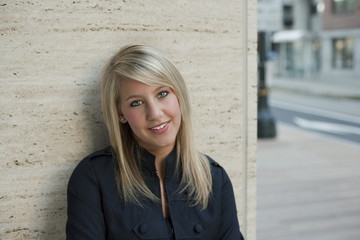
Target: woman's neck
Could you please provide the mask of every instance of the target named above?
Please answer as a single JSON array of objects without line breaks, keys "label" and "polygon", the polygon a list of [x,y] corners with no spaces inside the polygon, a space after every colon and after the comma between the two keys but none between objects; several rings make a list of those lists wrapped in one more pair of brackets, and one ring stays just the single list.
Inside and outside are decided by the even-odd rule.
[{"label": "woman's neck", "polygon": [[156,156],[155,161],[155,167],[158,175],[161,180],[163,180],[165,176],[166,168],[166,157],[160,158]]}]

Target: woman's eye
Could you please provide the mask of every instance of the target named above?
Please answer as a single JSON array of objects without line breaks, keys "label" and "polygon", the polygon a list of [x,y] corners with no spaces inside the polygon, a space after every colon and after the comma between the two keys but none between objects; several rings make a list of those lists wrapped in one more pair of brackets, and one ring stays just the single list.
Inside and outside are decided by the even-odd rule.
[{"label": "woman's eye", "polygon": [[168,91],[164,91],[160,92],[157,96],[159,97],[157,98],[162,98],[166,97],[169,93]]},{"label": "woman's eye", "polygon": [[137,100],[130,103],[131,108],[132,107],[138,106],[143,103],[142,102],[141,100]]}]

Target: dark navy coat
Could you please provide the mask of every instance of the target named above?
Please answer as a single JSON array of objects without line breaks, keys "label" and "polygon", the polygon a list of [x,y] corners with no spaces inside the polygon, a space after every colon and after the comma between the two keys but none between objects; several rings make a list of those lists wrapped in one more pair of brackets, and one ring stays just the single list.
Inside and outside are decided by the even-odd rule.
[{"label": "dark navy coat", "polygon": [[[185,192],[179,192],[180,175],[175,174],[176,158],[175,149],[167,158],[166,174],[164,182],[168,200],[168,205],[171,219],[164,219],[162,209],[161,202],[157,203],[147,200],[143,200],[143,206],[132,204],[124,204],[119,196],[115,179],[116,160],[110,147],[101,151],[95,152],[81,161],[73,172],[68,185],[68,218],[66,228],[66,235],[68,240],[100,240],[171,239],[238,240],[243,239],[239,227],[232,185],[228,176],[222,167],[210,158],[213,183],[213,192],[207,208],[202,211],[200,206],[191,206]],[[160,199],[160,185],[155,168],[155,157],[143,149],[141,154],[140,169],[149,189]]]}]

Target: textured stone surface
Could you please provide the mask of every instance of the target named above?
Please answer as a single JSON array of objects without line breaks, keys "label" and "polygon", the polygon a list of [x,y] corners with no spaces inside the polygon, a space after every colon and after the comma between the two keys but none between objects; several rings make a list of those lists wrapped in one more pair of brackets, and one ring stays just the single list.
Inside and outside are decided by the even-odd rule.
[{"label": "textured stone surface", "polygon": [[[195,132],[199,149],[210,155],[225,167],[231,178],[234,186],[242,229],[248,235],[247,239],[255,239],[256,156],[256,0],[247,0],[248,9],[244,9],[243,1],[226,0],[222,1],[189,1],[183,0],[173,1],[161,0],[155,1],[89,1],[50,1],[15,1],[3,1],[0,5],[0,129],[1,133],[0,150],[0,174],[1,190],[0,239],[63,239],[66,219],[66,187],[69,176],[77,163],[86,155],[95,150],[107,145],[106,131],[102,122],[99,93],[99,83],[101,70],[108,58],[121,47],[130,43],[140,43],[152,45],[166,54],[183,74],[192,96]],[[243,166],[247,166],[245,181]],[[247,19],[246,28],[243,19]],[[247,46],[244,50],[244,38]]]}]

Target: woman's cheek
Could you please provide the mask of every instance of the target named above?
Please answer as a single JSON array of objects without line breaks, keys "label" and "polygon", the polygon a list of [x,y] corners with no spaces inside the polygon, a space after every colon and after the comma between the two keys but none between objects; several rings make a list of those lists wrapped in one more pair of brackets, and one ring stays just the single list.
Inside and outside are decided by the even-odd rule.
[{"label": "woman's cheek", "polygon": [[174,95],[171,100],[171,106],[172,104],[171,109],[172,109],[179,114],[181,114],[180,111],[180,106],[178,101],[178,97],[177,99],[176,95]]},{"label": "woman's cheek", "polygon": [[141,117],[139,113],[132,111],[130,111],[125,115],[127,120],[130,125],[131,126],[135,126],[139,125],[140,121],[141,121]]}]

